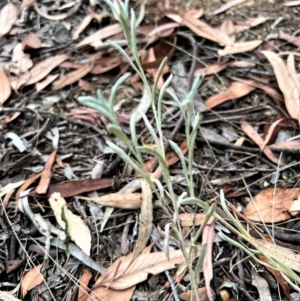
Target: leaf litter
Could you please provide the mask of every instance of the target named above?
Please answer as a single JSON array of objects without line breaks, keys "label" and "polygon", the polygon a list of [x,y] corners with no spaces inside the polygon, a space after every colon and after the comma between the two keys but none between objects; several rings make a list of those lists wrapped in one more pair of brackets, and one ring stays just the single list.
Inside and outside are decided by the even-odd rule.
[{"label": "leaf litter", "polygon": [[[122,11],[124,2],[115,0],[116,11],[112,13],[108,5],[83,0],[66,3],[24,0],[20,3],[3,3],[0,9],[1,64],[0,68],[1,140],[0,189],[3,202],[0,239],[8,246],[0,261],[2,267],[21,261],[11,269],[1,270],[2,283],[0,297],[9,300],[34,299],[47,300],[43,292],[54,294],[57,301],[66,298],[60,287],[64,285],[73,290],[73,300],[143,300],[152,296],[156,300],[211,300],[217,297],[226,300],[269,298],[281,299],[274,282],[278,283],[289,300],[293,287],[294,274],[273,267],[275,256],[280,263],[299,273],[298,258],[299,173],[300,121],[299,42],[295,13],[296,1],[272,4],[268,1],[204,1],[200,4],[172,1],[137,3],[129,1],[137,14],[137,25],[129,29],[136,34],[136,54],[129,51],[128,32],[124,31],[118,14]],[[229,209],[236,219],[240,219],[252,235],[248,241],[233,231],[233,226],[213,217],[206,221],[207,208],[186,202],[184,197],[196,197],[210,205],[216,202],[216,212],[227,222],[229,214],[218,202],[220,188],[227,192]],[[100,89],[110,105],[122,132],[129,139],[127,144],[109,131],[110,117],[105,110],[96,111],[77,102],[78,97],[96,95]],[[257,262],[243,250],[235,267],[230,265],[241,243],[261,260]],[[202,114],[200,128],[195,130],[195,143],[190,145],[188,131],[194,127],[198,110]],[[201,83],[192,97],[196,102],[189,112],[189,93],[197,76],[201,76]],[[133,151],[136,143],[141,147],[152,151],[139,158]],[[155,80],[157,87],[154,104],[144,81],[152,87]],[[115,90],[114,84],[128,70],[132,75]],[[166,146],[165,154],[156,169],[156,152]],[[122,157],[108,146],[109,141],[124,151]],[[127,155],[141,168],[136,170],[125,160]],[[141,67],[146,76],[142,82],[136,67]],[[199,281],[194,287],[194,269],[198,269]],[[122,56],[110,43],[115,42],[123,52]],[[159,66],[166,56],[169,62],[160,70]],[[14,244],[16,237],[21,246],[17,253]],[[161,108],[161,115],[155,115],[154,105]],[[222,234],[228,235],[235,243],[228,243]],[[155,120],[162,117],[162,124],[157,128]],[[201,253],[201,242],[207,249],[206,254]],[[172,148],[166,147],[168,139],[173,141]],[[130,66],[125,54],[135,62]],[[155,130],[150,130],[145,115]],[[13,289],[20,283],[20,293]],[[181,63],[181,71],[175,67]]]}]

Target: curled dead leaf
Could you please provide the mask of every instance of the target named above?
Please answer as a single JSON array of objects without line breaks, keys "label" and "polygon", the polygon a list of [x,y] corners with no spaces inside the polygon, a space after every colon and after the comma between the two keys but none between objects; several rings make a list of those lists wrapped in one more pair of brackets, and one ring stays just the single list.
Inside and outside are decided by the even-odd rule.
[{"label": "curled dead leaf", "polygon": [[224,56],[230,54],[244,53],[245,52],[251,51],[258,47],[264,41],[260,40],[252,40],[254,41],[241,42],[226,46],[223,50],[219,50],[218,53],[220,56]]},{"label": "curled dead leaf", "polygon": [[42,265],[43,264],[41,264],[37,266],[28,271],[24,276],[21,281],[21,290],[23,298],[26,296],[27,292],[39,285],[43,282],[44,278],[40,271],[41,271]]},{"label": "curled dead leaf", "polygon": [[229,100],[231,100],[239,98],[245,96],[256,89],[256,88],[245,83],[237,82],[233,82],[229,88],[223,93],[219,93],[221,94],[214,95],[208,98],[205,103],[206,108],[211,109]]},{"label": "curled dead leaf", "polygon": [[18,89],[23,85],[30,85],[35,83],[41,80],[49,74],[52,70],[58,66],[63,62],[69,58],[66,54],[61,54],[63,55],[59,55],[52,57],[48,58],[36,64],[29,72],[22,75],[17,79],[11,81],[11,84],[14,89]]},{"label": "curled dead leaf", "polygon": [[89,198],[80,196],[79,198],[89,201],[91,201],[101,205],[106,206],[124,209],[140,209],[141,207],[142,201],[142,197],[141,193],[125,193],[120,192],[116,193],[113,193],[104,195],[100,197]]},{"label": "curled dead leaf", "polygon": [[272,67],[275,74],[278,85],[284,97],[285,105],[288,112],[291,117],[299,121],[300,119],[300,100],[299,93],[297,87],[288,70],[283,60],[275,53],[271,51],[261,51],[266,57],[269,61]]},{"label": "curled dead leaf", "polygon": [[216,15],[226,11],[227,10],[233,7],[246,1],[248,0],[231,0],[233,1],[229,1],[224,4],[219,8],[212,12],[211,15]]},{"label": "curled dead leaf", "polygon": [[[95,290],[94,291],[97,295],[97,287],[107,287],[118,290],[123,290],[143,281],[146,279],[149,273],[156,275],[164,271],[169,270],[175,268],[175,265],[182,264],[185,262],[184,256],[181,250],[174,251],[170,251],[169,255],[170,259],[168,260],[163,252],[158,252],[146,254],[142,254],[137,257],[135,261],[130,264],[132,258],[133,252],[116,260],[113,264],[109,269],[107,275],[101,275],[99,279],[95,282]],[[199,256],[201,250],[201,246],[197,246],[195,257]],[[190,252],[189,248],[187,248],[185,252]]]},{"label": "curled dead leaf", "polygon": [[36,192],[39,194],[43,194],[47,192],[51,177],[52,169],[52,167],[54,163],[56,157],[57,151],[53,151],[50,155],[45,165],[45,167],[41,174],[41,178],[39,184],[36,189]]},{"label": "curled dead leaf", "polygon": [[300,187],[292,188],[281,188],[277,187],[275,188],[270,188],[262,191],[254,197],[252,201],[248,203],[245,209],[244,214],[247,218],[253,221],[268,223],[274,223],[287,220],[291,218],[291,215],[296,215],[297,213],[290,213],[289,211],[295,199],[297,199],[300,194]]},{"label": "curled dead leaf", "polygon": [[40,39],[34,34],[32,33],[30,33],[22,39],[22,49],[24,50],[32,48],[33,49],[37,49],[41,47],[42,43]]},{"label": "curled dead leaf", "polygon": [[0,12],[0,37],[8,33],[11,29],[13,25],[16,21],[18,17],[18,8],[14,5],[12,3],[8,2],[2,9]]},{"label": "curled dead leaf", "polygon": [[67,18],[72,15],[75,11],[75,8],[71,8],[68,12],[60,15],[49,15],[43,11],[39,8],[37,3],[35,2],[33,2],[33,4],[34,8],[39,15],[48,20],[57,21],[63,20]]},{"label": "curled dead leaf", "polygon": [[273,153],[268,146],[266,146],[263,140],[259,134],[256,131],[248,122],[245,121],[241,123],[241,127],[242,129],[247,135],[250,138],[257,144],[260,149],[272,162],[281,166],[282,166],[285,164],[277,158]]},{"label": "curled dead leaf", "polygon": [[92,274],[89,268],[84,268],[82,272],[82,274],[80,280],[80,287],[78,293],[78,301],[86,301],[88,298],[88,286],[89,282],[92,277]]},{"label": "curled dead leaf", "polygon": [[33,4],[36,0],[23,0],[21,5],[20,9],[22,9]]},{"label": "curled dead leaf", "polygon": [[84,80],[80,79],[78,83],[79,87],[84,91],[89,92],[95,91],[96,90],[96,86],[93,84]]},{"label": "curled dead leaf", "polygon": [[120,24],[118,23],[111,25],[105,27],[90,35],[77,44],[76,47],[77,48],[83,47],[88,45],[92,45],[94,42],[103,40],[108,38],[114,35],[118,34],[122,32],[122,28]]},{"label": "curled dead leaf", "polygon": [[54,86],[53,87],[53,91],[56,91],[63,88],[64,87],[78,81],[79,80],[86,75],[93,69],[94,65],[92,62],[88,64],[86,64],[81,68],[74,71],[68,73],[56,82]]},{"label": "curled dead leaf", "polygon": [[137,240],[133,255],[131,260],[131,264],[140,255],[146,246],[150,238],[152,230],[153,212],[152,195],[152,191],[150,186],[146,181],[145,179],[140,179],[141,182],[142,196],[141,212],[140,216],[139,231]]},{"label": "curled dead leaf", "polygon": [[0,97],[0,105],[2,105],[9,97],[11,93],[11,87],[10,82],[8,78],[4,69],[0,66],[0,92],[1,90]]},{"label": "curled dead leaf", "polygon": [[263,253],[268,254],[270,254],[280,262],[286,265],[293,270],[298,271],[296,272],[300,273],[300,254],[295,253],[291,249],[274,244],[264,240],[259,239],[255,239],[253,236],[251,239],[251,243],[255,248]]},{"label": "curled dead leaf", "polygon": [[[190,290],[191,291],[189,291],[182,293],[179,295],[180,299],[184,301],[197,300],[195,294],[195,292]],[[204,287],[198,289],[198,295],[200,299],[200,301],[209,301],[208,297],[206,293],[206,288]]]},{"label": "curled dead leaf", "polygon": [[75,31],[72,38],[74,40],[78,39],[81,32],[89,25],[93,18],[90,14],[86,16],[85,16],[78,27]]}]

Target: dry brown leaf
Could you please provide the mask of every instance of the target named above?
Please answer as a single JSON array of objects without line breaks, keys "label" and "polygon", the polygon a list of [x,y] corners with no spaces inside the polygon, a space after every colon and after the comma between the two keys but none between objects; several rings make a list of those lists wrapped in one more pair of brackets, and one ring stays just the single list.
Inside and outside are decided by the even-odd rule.
[{"label": "dry brown leaf", "polygon": [[31,67],[32,69],[33,64],[32,60],[30,58],[29,54],[25,54],[22,49],[22,44],[20,43],[18,43],[14,48],[12,56],[12,60],[10,68],[10,72],[15,74],[19,77],[22,73],[26,73]]},{"label": "dry brown leaf", "polygon": [[233,77],[232,79],[242,83],[244,83],[254,87],[262,90],[268,94],[274,101],[279,108],[284,112],[286,111],[284,106],[283,103],[284,101],[282,95],[275,90],[275,89],[271,87],[266,85],[267,82],[268,84],[268,79],[265,84],[264,81],[263,84],[259,83],[254,82],[256,81],[250,80],[244,80],[240,78]]},{"label": "dry brown leaf", "polygon": [[104,195],[100,197],[89,198],[80,196],[81,199],[94,202],[101,205],[106,206],[124,209],[139,209],[141,208],[142,200],[142,194],[140,193],[124,193],[118,192],[120,193],[113,193]]},{"label": "dry brown leaf", "polygon": [[294,140],[290,141],[285,141],[277,143],[268,146],[272,149],[280,151],[281,150],[292,150],[299,151],[300,149],[300,141],[298,140]]},{"label": "dry brown leaf", "polygon": [[39,265],[33,268],[24,275],[21,281],[21,290],[23,298],[25,297],[28,291],[34,288],[39,285],[43,282],[44,278],[40,271],[42,267],[42,264]]},{"label": "dry brown leaf", "polygon": [[41,10],[39,8],[37,3],[35,2],[33,2],[33,4],[34,8],[39,15],[48,20],[57,21],[63,20],[67,18],[72,15],[75,11],[75,9],[74,7],[72,8],[66,13],[59,15],[49,15]]},{"label": "dry brown leaf", "polygon": [[295,211],[299,212],[300,210],[300,196],[298,196],[298,199],[294,201],[292,205],[289,209],[289,212],[295,212]]},{"label": "dry brown leaf", "polygon": [[53,193],[49,199],[49,202],[54,212],[54,214],[58,223],[62,229],[66,230],[66,223],[62,219],[62,210],[64,210],[65,217],[68,222],[68,233],[73,241],[81,248],[84,253],[90,256],[91,242],[91,234],[89,229],[82,219],[78,216],[72,213],[72,211],[67,208],[65,199],[61,197],[60,193]]},{"label": "dry brown leaf", "polygon": [[274,163],[279,165],[282,166],[285,164],[279,160],[273,153],[270,149],[269,146],[265,146],[264,143],[263,139],[261,137],[249,123],[244,121],[244,122],[241,123],[241,127],[248,137],[252,139],[258,146],[263,153]]},{"label": "dry brown leaf", "polygon": [[54,74],[56,75],[48,75],[44,80],[39,82],[35,84],[36,92],[34,93],[39,93],[41,91],[47,86],[51,83],[57,78],[59,74]]},{"label": "dry brown leaf", "polygon": [[208,24],[200,20],[191,18],[188,14],[181,15],[182,19],[182,24],[187,27],[197,35],[210,40],[217,42],[220,46],[225,46],[233,44],[231,38],[220,30],[215,28],[210,27]]},{"label": "dry brown leaf", "polygon": [[8,2],[2,9],[0,12],[0,37],[1,37],[6,34],[10,31],[13,25],[16,21],[18,17],[18,8],[14,5],[12,3]]},{"label": "dry brown leaf", "polygon": [[[167,270],[175,268],[175,265],[184,263],[185,261],[184,256],[181,250],[174,251],[170,251],[169,254],[170,260],[168,260],[163,252],[159,252],[147,254],[142,254],[137,257],[135,261],[130,264],[132,258],[133,252],[124,257],[117,259],[109,269],[108,273],[100,276],[95,285],[95,286],[100,287],[107,287],[118,290],[122,290],[130,287],[147,279],[149,273],[155,275]],[[200,252],[201,248],[202,247],[198,246],[197,255],[198,257]],[[97,287],[94,291],[96,295]],[[187,253],[190,250],[187,248]]]},{"label": "dry brown leaf", "polygon": [[251,41],[234,43],[233,45],[229,45],[224,48],[223,50],[219,50],[218,52],[219,56],[224,56],[230,54],[244,53],[245,52],[251,51],[258,47],[264,41],[260,40],[255,40]]},{"label": "dry brown leaf", "polygon": [[232,0],[228,2],[225,3],[227,4],[223,4],[219,9],[217,9],[210,14],[212,15],[216,15],[221,13],[233,7],[246,1],[248,0]]},{"label": "dry brown leaf", "polygon": [[78,293],[78,301],[87,301],[88,297],[89,297],[88,292],[88,286],[89,282],[93,275],[92,274],[89,268],[87,268],[87,267],[83,269],[82,274],[80,280],[80,285]]},{"label": "dry brown leaf", "polygon": [[[264,277],[260,276],[257,270],[253,269],[251,271],[251,277],[252,279],[251,284],[256,287],[258,292],[259,298],[259,300],[270,301],[274,300],[272,299],[270,290],[269,285],[267,281]],[[226,300],[222,299],[224,300],[222,301],[228,301]]]},{"label": "dry brown leaf", "polygon": [[[202,224],[204,220],[206,215],[202,213],[195,213],[197,214],[191,213],[181,213],[183,214],[179,214],[179,216],[180,222],[182,227],[191,226],[198,226]],[[214,220],[212,216],[208,221],[207,224],[210,225],[213,221]]]},{"label": "dry brown leaf", "polygon": [[61,54],[63,55],[58,55],[44,60],[35,65],[30,72],[31,76],[30,79],[26,82],[26,86],[27,85],[33,84],[39,81],[49,74],[51,71],[69,58],[66,54]]},{"label": "dry brown leaf", "polygon": [[223,70],[227,67],[227,64],[215,63],[217,64],[214,64],[207,66],[203,68],[199,68],[195,70],[194,75],[194,76],[201,75],[201,76],[215,74]]},{"label": "dry brown leaf", "polygon": [[299,37],[296,37],[292,35],[284,33],[280,32],[282,33],[274,34],[267,35],[269,40],[274,39],[279,39],[287,41],[289,43],[293,44],[297,47],[299,48],[300,46],[300,41]]},{"label": "dry brown leaf", "polygon": [[82,19],[82,20],[80,24],[75,31],[72,38],[74,40],[78,39],[81,32],[89,25],[93,18],[90,14],[86,16]]},{"label": "dry brown leaf", "polygon": [[[143,69],[147,71],[147,73],[151,75],[152,76],[154,81],[156,81],[156,78],[158,74],[158,71],[162,61],[166,58],[171,59],[172,55],[173,55],[177,39],[175,35],[169,37],[167,41],[162,41],[149,49],[141,58],[142,64]],[[169,66],[165,66],[162,71],[161,77],[159,79],[157,86],[158,89],[161,89],[164,83],[163,75],[164,75],[169,72]]]},{"label": "dry brown leaf", "polygon": [[6,291],[0,291],[0,299],[6,301],[23,301],[13,296],[10,292]]},{"label": "dry brown leaf", "polygon": [[235,32],[237,33],[242,32],[256,26],[261,24],[265,22],[270,19],[267,17],[260,16],[255,18],[250,18],[245,21],[236,21],[235,24]]},{"label": "dry brown leaf", "polygon": [[298,254],[294,252],[290,249],[285,247],[279,246],[264,240],[257,239],[253,237],[251,239],[251,244],[260,251],[278,259],[281,263],[286,265],[293,270],[297,271],[299,274],[300,270],[300,254]]},{"label": "dry brown leaf", "polygon": [[131,264],[140,255],[146,246],[148,241],[149,241],[151,235],[153,224],[152,226],[153,216],[152,191],[150,185],[147,183],[145,179],[140,179],[141,183],[142,195],[142,200],[140,217],[139,230],[138,236],[135,247],[133,257],[132,255]]},{"label": "dry brown leaf", "polygon": [[66,74],[66,75],[57,81],[53,87],[52,91],[56,91],[79,80],[86,75],[93,69],[94,65],[94,63],[90,63],[83,66],[79,69]]},{"label": "dry brown leaf", "polygon": [[[126,289],[122,290],[116,290],[109,287],[104,287],[100,286],[100,287],[97,285],[98,279],[90,294],[91,296],[87,301],[101,300],[102,301],[130,301],[136,286],[134,285]],[[154,244],[150,244],[148,247],[143,250],[143,254],[149,254]],[[113,273],[118,269],[118,265],[113,264],[108,270],[108,272],[112,272]],[[127,261],[127,260],[131,260],[133,253],[131,253],[121,258]],[[82,300],[77,300],[80,301]]]},{"label": "dry brown leaf", "polygon": [[269,144],[270,140],[271,139],[276,128],[284,119],[285,118],[282,118],[278,120],[273,123],[268,130],[268,132],[265,138],[263,143],[262,148],[261,150],[263,151],[265,147],[265,146]]},{"label": "dry brown leaf", "polygon": [[220,94],[214,95],[208,98],[205,103],[206,108],[211,109],[229,100],[231,100],[239,98],[244,96],[255,90],[255,87],[249,85],[245,83],[237,82],[233,82],[226,92]]},{"label": "dry brown leaf", "polygon": [[272,67],[276,77],[278,85],[280,89],[283,94],[285,102],[285,105],[290,116],[295,119],[299,121],[300,119],[300,100],[299,93],[295,84],[284,62],[276,53],[269,51],[261,51],[266,57],[269,61]]},{"label": "dry brown leaf", "polygon": [[214,239],[214,230],[215,224],[213,220],[213,223],[204,227],[202,237],[202,245],[206,244],[207,245],[207,249],[205,255],[203,263],[203,268],[202,266],[204,280],[206,289],[206,293],[207,295],[209,300],[213,300],[213,293],[211,287],[210,288],[210,283],[213,277],[212,255],[212,251]]},{"label": "dry brown leaf", "polygon": [[42,43],[40,39],[34,34],[33,33],[29,33],[29,34],[25,36],[22,40],[22,48],[23,50],[32,49],[39,49],[41,47]]},{"label": "dry brown leaf", "polygon": [[2,203],[3,201],[3,208],[6,208],[12,195],[13,195],[15,191],[14,189],[10,191],[5,195],[5,198],[4,196]]},{"label": "dry brown leaf", "polygon": [[278,187],[274,188],[269,188],[262,191],[254,197],[252,201],[248,203],[245,209],[244,214],[245,217],[253,221],[269,223],[274,223],[287,220],[291,218],[291,215],[296,215],[293,213],[289,213],[289,209],[290,209],[295,199],[297,199],[300,194],[300,187],[292,188],[281,188]]},{"label": "dry brown leaf", "polygon": [[108,38],[114,35],[118,34],[122,32],[122,28],[120,24],[119,23],[115,23],[117,24],[110,25],[103,28],[90,35],[75,46],[78,48],[90,45],[94,43],[95,42],[103,40]]},{"label": "dry brown leaf", "polygon": [[[197,300],[194,291],[189,291],[179,294],[180,299],[184,301]],[[200,301],[209,301],[208,297],[206,293],[206,288],[204,287],[198,289],[198,295],[200,299]],[[192,295],[193,293],[193,297]],[[192,296],[192,300],[191,298]]]},{"label": "dry brown leaf", "polygon": [[63,62],[68,59],[68,56],[64,54],[60,55],[58,55],[47,59],[36,64],[28,73],[21,76],[17,79],[13,80],[11,80],[11,84],[13,88],[17,90],[18,89],[23,85],[30,85],[35,83],[39,81],[49,74],[52,70],[58,66]]},{"label": "dry brown leaf", "polygon": [[219,28],[221,31],[222,32],[229,36],[230,40],[232,45],[235,41],[236,37],[235,32],[235,28],[233,22],[230,18],[226,18],[222,23]]},{"label": "dry brown leaf", "polygon": [[231,62],[227,65],[231,67],[244,68],[251,68],[256,66],[256,64],[252,62],[244,61],[235,61]]},{"label": "dry brown leaf", "polygon": [[55,149],[50,155],[46,163],[43,171],[42,172],[40,181],[35,191],[39,194],[44,194],[47,192],[51,177],[52,169],[53,164],[54,164],[57,152]]},{"label": "dry brown leaf", "polygon": [[179,24],[174,22],[170,23],[168,23],[155,27],[154,29],[147,33],[147,38],[148,44],[150,44],[157,40],[157,39],[163,37],[167,37],[174,33],[174,28],[179,27]]},{"label": "dry brown leaf", "polygon": [[[277,270],[273,268],[268,265],[266,265],[265,268],[271,273],[272,273],[275,278],[282,288],[287,298],[290,300],[290,289],[288,284],[285,280],[280,272],[280,271]],[[268,261],[266,257],[260,254],[258,256],[260,260],[266,263],[268,263]],[[266,239],[268,242],[273,244],[273,241],[269,238],[267,237]]]},{"label": "dry brown leaf", "polygon": [[122,60],[120,56],[118,54],[117,56],[100,58],[95,61],[95,65],[93,69],[92,69],[90,73],[96,75],[104,73],[113,69],[119,66],[122,62]]},{"label": "dry brown leaf", "polygon": [[279,283],[285,294],[288,299],[289,301],[290,299],[290,290],[289,285],[285,280],[280,272],[280,271],[277,270],[269,266],[268,261],[265,256],[261,255],[258,255],[259,259],[264,262],[268,264],[264,267],[271,273],[272,273],[278,283]]},{"label": "dry brown leaf", "polygon": [[20,9],[22,9],[33,4],[36,0],[23,0],[21,5]]},{"label": "dry brown leaf", "polygon": [[80,79],[78,83],[78,86],[84,91],[88,92],[92,92],[96,90],[96,86],[95,85],[84,80]]},{"label": "dry brown leaf", "polygon": [[18,190],[16,194],[15,201],[15,210],[13,218],[14,217],[15,217],[18,212],[19,199],[22,192],[26,190],[30,185],[42,175],[42,172],[34,174],[33,174],[28,178],[27,179],[24,183]]},{"label": "dry brown leaf", "polygon": [[88,6],[88,11],[93,18],[99,23],[101,23],[103,18],[103,15],[101,13],[99,14],[94,11],[95,8],[90,4],[89,8]]},{"label": "dry brown leaf", "polygon": [[0,66],[0,92],[1,90],[0,97],[0,106],[8,99],[11,93],[11,87],[10,82],[8,78],[4,69]]},{"label": "dry brown leaf", "polygon": [[297,74],[295,66],[294,56],[293,54],[289,54],[287,60],[287,68],[289,73],[297,88],[299,95],[300,93],[300,83]]},{"label": "dry brown leaf", "polygon": [[96,295],[93,290],[90,294],[93,297],[86,300],[89,301],[130,301],[135,290],[136,286],[131,287],[124,290],[115,290],[110,288],[100,287],[95,290],[97,290]]},{"label": "dry brown leaf", "polygon": [[[235,62],[223,63],[218,63],[210,65],[208,65],[205,67],[196,68],[194,74],[194,76],[199,75],[203,76],[204,75],[208,75],[215,74],[223,70],[227,67],[246,68],[256,67],[255,66],[256,64],[251,62],[245,61],[233,61]],[[246,80],[245,83],[247,82]]]},{"label": "dry brown leaf", "polygon": [[[79,194],[84,192],[88,192],[102,189],[112,187],[116,187],[113,185],[118,185],[118,183],[115,179],[111,178],[102,178],[100,179],[92,179],[71,181],[60,183],[50,184],[47,192],[46,196],[49,197],[55,192],[59,192],[60,193],[62,197],[68,197],[75,196]],[[39,196],[38,194],[35,196]]]}]

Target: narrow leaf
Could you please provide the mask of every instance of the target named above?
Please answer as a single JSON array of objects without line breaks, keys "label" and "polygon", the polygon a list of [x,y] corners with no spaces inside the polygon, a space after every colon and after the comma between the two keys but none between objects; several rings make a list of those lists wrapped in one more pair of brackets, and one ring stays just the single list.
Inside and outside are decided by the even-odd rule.
[{"label": "narrow leaf", "polygon": [[[83,250],[85,254],[90,255],[91,243],[91,234],[89,229],[80,216],[73,214],[72,211],[67,208],[65,199],[61,197],[60,193],[53,193],[51,197],[49,198],[49,202],[54,212],[54,214],[58,223],[64,231],[68,227],[68,231],[67,235],[70,235],[70,238]],[[65,217],[66,222],[62,218],[62,209]]]},{"label": "narrow leaf", "polygon": [[288,70],[284,62],[276,53],[269,51],[260,51],[264,54],[271,64],[276,77],[278,85],[284,97],[286,109],[291,117],[299,121],[300,115],[300,100],[299,93],[297,87]]},{"label": "narrow leaf", "polygon": [[143,179],[141,179],[142,197],[142,201],[140,218],[139,231],[135,249],[131,261],[132,263],[138,257],[146,246],[151,235],[152,229],[153,214],[152,193],[150,185]]},{"label": "narrow leaf", "polygon": [[8,99],[11,93],[11,87],[10,82],[6,74],[5,70],[1,67],[0,68],[0,92],[1,90],[0,97],[0,106]]}]

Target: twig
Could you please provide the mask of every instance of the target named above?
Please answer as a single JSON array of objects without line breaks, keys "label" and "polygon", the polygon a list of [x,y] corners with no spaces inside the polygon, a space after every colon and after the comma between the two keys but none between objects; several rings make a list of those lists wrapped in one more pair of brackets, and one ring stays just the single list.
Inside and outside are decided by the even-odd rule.
[{"label": "twig", "polygon": [[169,271],[165,271],[165,273],[167,277],[171,287],[175,301],[180,301],[180,299],[178,293],[176,289],[175,284],[172,277],[170,275]]}]

